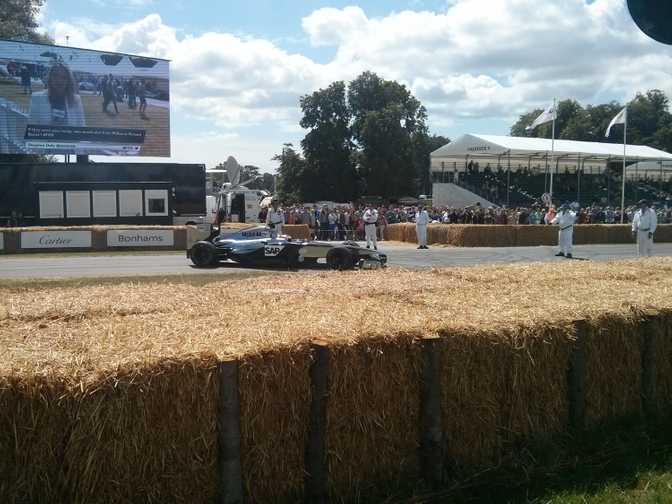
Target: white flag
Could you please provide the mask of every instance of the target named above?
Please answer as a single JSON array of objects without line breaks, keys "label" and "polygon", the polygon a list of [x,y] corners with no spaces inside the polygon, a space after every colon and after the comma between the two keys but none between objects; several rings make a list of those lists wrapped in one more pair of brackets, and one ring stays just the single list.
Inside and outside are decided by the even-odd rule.
[{"label": "white flag", "polygon": [[605,137],[609,137],[610,131],[613,125],[618,124],[625,124],[627,115],[627,107],[624,107],[611,121],[606,131],[605,136]]},{"label": "white flag", "polygon": [[526,130],[531,130],[542,124],[553,121],[557,118],[557,111],[555,105],[551,105],[538,116],[531,125],[526,128]]}]

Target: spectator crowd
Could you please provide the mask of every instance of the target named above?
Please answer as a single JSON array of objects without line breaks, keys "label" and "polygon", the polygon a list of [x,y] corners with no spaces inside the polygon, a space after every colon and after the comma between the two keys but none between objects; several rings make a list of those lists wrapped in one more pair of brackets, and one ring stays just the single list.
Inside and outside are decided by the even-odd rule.
[{"label": "spectator crowd", "polygon": [[[313,237],[324,240],[364,240],[364,222],[362,217],[366,207],[362,205],[346,205],[324,206],[308,204],[302,204],[282,207],[286,224],[306,224],[312,231]],[[477,204],[466,208],[442,207],[426,207],[431,223],[460,224],[515,225],[549,225],[557,213],[555,206],[545,207],[539,206],[508,208],[482,207]],[[417,207],[390,205],[376,207],[378,211],[377,234],[379,240],[383,240],[386,225],[398,223],[414,223]],[[576,210],[577,216],[577,224],[619,224],[621,219],[621,210],[617,207],[594,205]],[[661,205],[654,207],[660,224],[672,223],[672,206]],[[638,207],[630,206],[625,209],[624,223],[630,223]],[[259,222],[265,222],[267,209],[262,209],[259,215]]]}]

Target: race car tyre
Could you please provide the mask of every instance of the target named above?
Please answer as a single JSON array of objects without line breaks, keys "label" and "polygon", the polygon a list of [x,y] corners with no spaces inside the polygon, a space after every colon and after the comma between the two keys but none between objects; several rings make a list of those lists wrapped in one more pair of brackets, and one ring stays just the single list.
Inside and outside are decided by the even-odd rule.
[{"label": "race car tyre", "polygon": [[337,270],[354,269],[355,261],[353,255],[347,248],[332,248],[327,254],[326,258],[327,264],[331,269]]},{"label": "race car tyre", "polygon": [[217,258],[216,247],[211,242],[201,241],[194,244],[192,247],[190,255],[192,262],[196,267],[207,267],[215,265],[217,262]]}]

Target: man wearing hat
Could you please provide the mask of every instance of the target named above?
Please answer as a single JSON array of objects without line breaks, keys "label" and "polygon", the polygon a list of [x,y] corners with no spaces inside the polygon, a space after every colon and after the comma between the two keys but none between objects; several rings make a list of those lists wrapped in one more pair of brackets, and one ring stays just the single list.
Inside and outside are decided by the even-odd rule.
[{"label": "man wearing hat", "polygon": [[639,208],[634,215],[632,223],[632,231],[633,235],[636,239],[638,247],[638,256],[651,256],[653,249],[653,236],[657,227],[657,217],[655,211],[650,208],[650,203],[646,200],[640,200],[638,203]]},{"label": "man wearing hat", "polygon": [[364,212],[362,216],[364,223],[364,227],[366,242],[366,247],[370,248],[371,243],[373,244],[373,248],[377,251],[377,245],[376,224],[378,220],[378,211],[369,204],[367,204]]},{"label": "man wearing hat", "polygon": [[272,207],[267,213],[266,220],[267,226],[271,228],[271,238],[273,239],[277,238],[278,235],[282,234],[282,227],[285,221],[284,211],[278,207],[278,200],[274,198],[271,203]]},{"label": "man wearing hat", "polygon": [[416,231],[418,245],[417,249],[428,249],[427,242],[427,226],[429,222],[429,216],[426,210],[423,205],[417,207],[417,211],[415,215]]},{"label": "man wearing hat", "polygon": [[576,221],[576,213],[570,210],[569,206],[567,204],[563,204],[556,215],[551,222],[553,224],[557,224],[559,227],[558,241],[560,250],[556,255],[561,257],[572,258],[573,227]]}]

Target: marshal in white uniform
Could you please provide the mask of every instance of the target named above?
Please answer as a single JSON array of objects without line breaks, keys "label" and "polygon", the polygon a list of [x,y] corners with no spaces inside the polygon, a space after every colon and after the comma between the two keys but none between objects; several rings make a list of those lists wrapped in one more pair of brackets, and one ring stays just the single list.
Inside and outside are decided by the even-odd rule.
[{"label": "marshal in white uniform", "polygon": [[376,209],[366,208],[362,218],[364,222],[364,226],[366,242],[366,247],[370,248],[371,243],[373,244],[373,248],[377,250],[377,240],[376,225],[378,218],[378,213]]},{"label": "marshal in white uniform", "polygon": [[416,232],[418,245],[418,249],[427,249],[427,226],[429,222],[429,217],[428,212],[424,209],[420,209],[415,213]]},{"label": "marshal in white uniform", "polygon": [[277,208],[272,208],[268,210],[266,219],[266,223],[271,229],[271,238],[275,238],[282,233],[282,228],[285,222],[284,213],[283,209]]},{"label": "marshal in white uniform", "polygon": [[640,208],[634,215],[632,223],[632,232],[635,236],[637,241],[638,251],[638,256],[651,256],[653,251],[653,236],[657,227],[657,216],[654,210],[648,207],[648,203],[640,202]]},{"label": "marshal in white uniform", "polygon": [[553,224],[557,224],[559,228],[558,242],[560,250],[556,255],[572,258],[573,234],[573,227],[576,221],[576,214],[565,206],[563,206],[551,222]]}]

